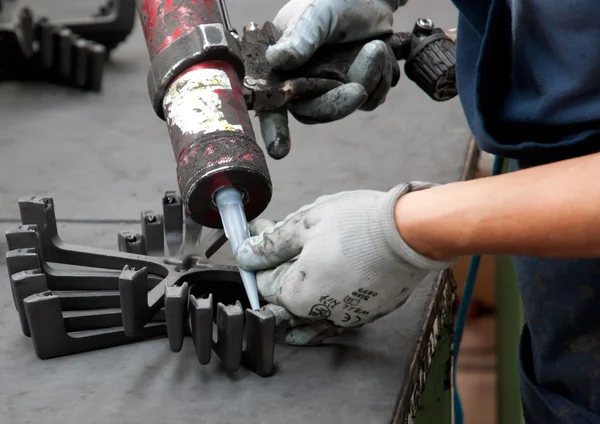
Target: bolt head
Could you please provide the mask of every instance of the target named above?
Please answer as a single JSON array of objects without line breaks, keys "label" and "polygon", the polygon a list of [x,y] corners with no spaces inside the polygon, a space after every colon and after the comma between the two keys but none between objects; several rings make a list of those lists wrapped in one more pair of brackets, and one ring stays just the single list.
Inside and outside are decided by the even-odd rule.
[{"label": "bolt head", "polygon": [[148,215],[150,216],[147,216],[147,221],[151,223],[157,222],[156,221],[156,216],[152,215]]},{"label": "bolt head", "polygon": [[247,76],[246,75],[243,79],[243,84],[248,87],[255,87],[257,84],[257,80],[254,78]]},{"label": "bolt head", "polygon": [[134,235],[132,234],[127,236],[127,240],[132,243],[137,241],[137,237]]},{"label": "bolt head", "polygon": [[430,30],[434,28],[434,25],[432,20],[425,18],[419,18],[417,21],[417,25],[421,28],[426,30]]}]

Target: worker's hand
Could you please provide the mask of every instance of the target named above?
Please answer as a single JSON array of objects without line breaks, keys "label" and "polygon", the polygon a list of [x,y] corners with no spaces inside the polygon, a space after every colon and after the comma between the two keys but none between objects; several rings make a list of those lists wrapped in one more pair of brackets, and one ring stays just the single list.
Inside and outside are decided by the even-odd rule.
[{"label": "worker's hand", "polygon": [[[392,32],[393,13],[399,6],[404,4],[405,0],[291,0],[282,8],[273,21],[274,25],[282,32],[282,36],[276,44],[267,50],[267,60],[275,69],[292,70],[307,62],[316,50],[323,45],[369,39]],[[400,72],[399,66],[393,54],[383,41],[375,40],[366,44],[348,71],[349,83],[333,90],[315,99],[291,102],[288,106],[290,111],[299,121],[307,124],[324,123],[341,119],[358,110],[372,111],[383,103],[392,85],[394,72],[398,76]]]},{"label": "worker's hand", "polygon": [[440,262],[424,257],[413,250],[403,241],[395,225],[394,207],[399,197],[411,191],[429,188],[432,184],[416,182],[400,185],[388,192],[362,190],[345,192],[323,197],[291,214],[278,224],[261,218],[251,223],[251,232],[254,236],[246,240],[236,252],[236,258],[241,268],[257,272],[259,292],[276,316],[279,326],[288,327],[286,342],[296,345],[314,345],[341,332],[344,328],[355,327],[370,323],[400,307],[429,272],[446,269],[454,261]]}]

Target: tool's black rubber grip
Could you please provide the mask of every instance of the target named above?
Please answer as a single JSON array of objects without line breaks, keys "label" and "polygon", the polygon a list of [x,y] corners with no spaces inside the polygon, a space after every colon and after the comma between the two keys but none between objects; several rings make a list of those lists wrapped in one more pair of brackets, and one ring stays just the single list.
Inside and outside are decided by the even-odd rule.
[{"label": "tool's black rubber grip", "polygon": [[456,79],[455,77],[456,55],[455,45],[453,41],[445,37],[439,38],[422,44],[422,48],[414,50],[407,59],[405,65],[405,75],[414,82],[427,94],[434,100],[439,101],[449,100],[457,95]]}]

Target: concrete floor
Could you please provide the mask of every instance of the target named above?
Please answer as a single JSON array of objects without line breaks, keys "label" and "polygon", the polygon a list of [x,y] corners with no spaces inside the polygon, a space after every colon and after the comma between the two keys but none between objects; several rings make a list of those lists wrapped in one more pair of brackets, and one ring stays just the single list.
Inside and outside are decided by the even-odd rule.
[{"label": "concrete floor", "polygon": [[[332,422],[384,422],[395,399],[412,345],[418,336],[419,324],[429,295],[425,286],[399,311],[375,325],[358,337],[330,350],[282,350],[284,361],[303,360],[285,368],[284,379],[264,381],[245,374],[240,381],[224,381],[195,365],[188,351],[175,359],[163,340],[144,344],[51,361],[39,361],[32,353],[30,342],[19,333],[18,322],[7,288],[2,286],[3,300],[0,304],[0,408],[0,422],[14,424],[37,423],[60,424],[84,422],[108,423],[169,422],[237,423],[245,415],[244,404],[259,404],[244,421],[258,424],[266,421],[261,410],[269,410],[270,422]],[[11,228],[18,217],[17,200],[25,195],[48,195],[54,198],[59,219],[137,219],[142,209],[159,208],[163,191],[176,188],[173,155],[164,123],[154,116],[148,100],[145,78],[149,62],[139,25],[132,37],[115,52],[104,79],[104,91],[95,95],[42,84],[0,84],[0,230]],[[341,122],[323,126],[302,126],[292,121],[293,151],[284,161],[269,161],[275,193],[265,216],[280,217],[323,194],[358,188],[386,189],[407,179],[446,182],[458,179],[463,169],[468,133],[458,100],[435,104],[407,79],[403,79],[380,109],[373,113],[359,113]],[[456,12],[450,1],[419,0],[411,3],[397,13],[396,30],[410,30],[416,17],[427,16],[443,27],[455,27]],[[101,247],[115,247],[118,225],[96,225],[91,222],[60,226],[65,239]],[[260,22],[273,17],[282,0],[228,0],[228,7],[236,28],[252,20]],[[57,18],[90,13],[99,5],[93,0],[30,0],[35,12]],[[217,412],[225,394],[238,402],[224,413]],[[322,367],[332,374],[308,372],[304,366]],[[324,408],[324,399],[334,399],[340,408]],[[382,380],[378,385],[369,381],[375,369]],[[360,356],[350,360],[349,350]]]}]

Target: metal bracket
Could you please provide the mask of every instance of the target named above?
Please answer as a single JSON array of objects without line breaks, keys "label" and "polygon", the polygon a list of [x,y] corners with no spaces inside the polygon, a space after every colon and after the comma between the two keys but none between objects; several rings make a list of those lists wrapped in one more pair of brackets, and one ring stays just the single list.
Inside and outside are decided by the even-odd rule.
[{"label": "metal bracket", "polygon": [[74,87],[88,91],[100,91],[105,62],[111,51],[127,38],[132,31],[136,17],[135,0],[110,0],[91,17],[75,20],[51,22],[48,18],[42,17],[36,19],[29,8],[24,8],[19,11],[15,19],[4,14],[0,26],[0,80],[33,80],[46,81],[61,85]]},{"label": "metal bracket", "polygon": [[[192,255],[198,248],[197,240],[203,231],[186,219],[179,196],[168,190],[162,200],[163,214],[145,211],[141,215],[141,232],[120,231],[117,238],[119,252],[65,243],[58,235],[53,198],[47,197],[31,197],[18,201],[22,225],[5,233],[8,249],[6,260],[14,300],[24,335],[31,337],[37,357],[46,359],[167,336],[172,352],[181,352],[184,336],[191,336],[199,362],[204,365],[210,362],[212,350],[219,357],[225,369],[232,373],[243,365],[261,376],[270,376],[274,370],[275,317],[268,309],[250,310],[237,267],[213,264],[207,258],[227,241],[219,231],[212,230],[208,237],[214,244],[198,243],[209,252],[202,255]],[[217,338],[213,341],[213,321],[216,325]],[[168,254],[173,251],[179,252],[175,257]]]}]

